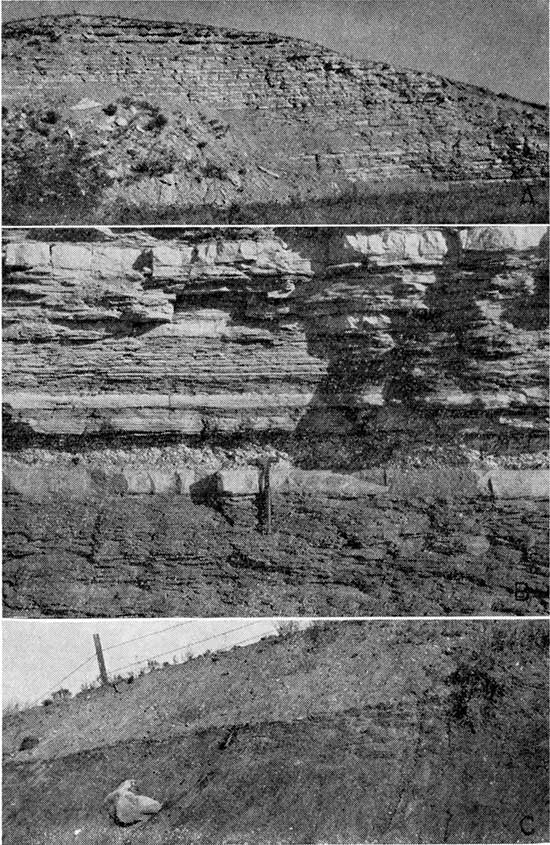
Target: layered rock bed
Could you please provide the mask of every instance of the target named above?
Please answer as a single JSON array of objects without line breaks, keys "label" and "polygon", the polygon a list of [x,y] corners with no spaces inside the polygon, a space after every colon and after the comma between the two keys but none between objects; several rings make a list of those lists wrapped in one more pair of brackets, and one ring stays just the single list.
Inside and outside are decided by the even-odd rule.
[{"label": "layered rock bed", "polygon": [[11,22],[3,26],[4,175],[5,213],[9,222],[42,223],[66,221],[66,211],[71,222],[154,222],[166,215],[175,222],[187,222],[186,210],[201,208],[231,209],[269,202],[285,207],[348,195],[354,186],[383,184],[393,179],[407,186],[435,182],[487,183],[546,178],[548,117],[546,108],[423,72],[397,69],[386,64],[352,60],[317,45],[271,34],[237,32],[202,26],[95,16],[68,15]]},{"label": "layered rock bed", "polygon": [[[366,229],[89,230],[72,240],[41,241],[21,230],[7,230],[4,248],[4,448],[6,613],[46,614],[212,613],[275,612],[347,613],[496,611],[522,613],[545,608],[547,476],[547,334],[546,226],[513,227]],[[265,536],[259,464],[272,463],[273,533]],[[128,587],[112,594],[115,581]]]}]

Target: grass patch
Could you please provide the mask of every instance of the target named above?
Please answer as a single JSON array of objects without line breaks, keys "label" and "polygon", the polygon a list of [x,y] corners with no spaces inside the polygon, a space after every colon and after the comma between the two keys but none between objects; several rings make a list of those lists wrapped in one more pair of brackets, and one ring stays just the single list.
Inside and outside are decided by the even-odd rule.
[{"label": "grass patch", "polygon": [[[5,221],[20,225],[36,225],[57,223],[63,221],[69,224],[78,223],[79,218],[93,215],[99,203],[102,190],[112,182],[105,174],[105,162],[93,154],[90,145],[84,140],[73,143],[69,137],[59,133],[51,138],[46,127],[44,134],[15,134],[4,142],[4,163],[2,179],[3,193],[3,206],[6,210]],[[51,124],[44,121],[45,127]]]},{"label": "grass patch", "polygon": [[[514,182],[498,183],[448,183],[408,189],[391,183],[375,188],[353,188],[337,197],[305,201],[297,198],[286,204],[274,202],[246,204],[233,204],[225,208],[209,206],[191,208],[179,207],[161,209],[133,206],[120,206],[107,215],[112,222],[121,224],[178,223],[187,225],[230,224],[344,224],[355,223],[365,225],[416,223],[470,223],[545,223],[547,218],[548,190],[544,180],[533,183]],[[534,203],[526,191],[528,183]]]},{"label": "grass patch", "polygon": [[[95,162],[92,167],[83,150],[76,150],[57,159],[53,168],[47,161],[45,170],[41,151],[33,152],[27,160],[20,159],[18,179],[7,182],[4,191],[4,225],[70,225],[116,224],[125,225],[177,224],[185,225],[332,224],[355,224],[366,225],[407,224],[547,223],[548,190],[544,179],[525,182],[438,183],[424,186],[416,184],[409,188],[391,182],[377,187],[352,187],[337,197],[307,200],[296,197],[288,203],[234,203],[225,207],[208,205],[196,207],[174,206],[165,208],[145,205],[129,205],[122,202],[99,209],[101,190],[106,183]],[[142,165],[152,176],[164,173],[175,166],[175,161],[162,158]],[[221,172],[216,166],[210,175],[221,178]]]}]

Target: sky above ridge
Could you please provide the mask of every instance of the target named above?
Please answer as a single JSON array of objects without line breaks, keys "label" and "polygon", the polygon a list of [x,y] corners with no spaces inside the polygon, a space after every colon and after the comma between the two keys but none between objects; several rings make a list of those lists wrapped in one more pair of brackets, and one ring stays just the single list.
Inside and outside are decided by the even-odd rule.
[{"label": "sky above ridge", "polygon": [[71,12],[112,14],[172,21],[190,21],[245,30],[269,31],[317,42],[347,55],[431,72],[510,94],[529,101],[546,103],[548,99],[548,9],[546,0],[378,0],[221,0],[154,0],[131,2],[107,0],[3,0],[3,21],[46,14],[58,14]]},{"label": "sky above ridge", "polygon": [[[16,703],[26,705],[45,699],[50,692],[63,687],[74,693],[79,691],[83,683],[97,680],[98,667],[95,657],[93,634],[98,633],[101,639],[107,670],[111,676],[120,668],[138,661],[140,665],[125,669],[121,674],[137,673],[147,660],[158,656],[158,662],[172,661],[175,655],[180,663],[190,650],[195,657],[207,650],[214,651],[253,641],[276,632],[278,620],[271,618],[236,618],[206,619],[148,619],[4,620],[2,626],[2,694],[4,708]],[[85,661],[88,661],[67,680],[61,680]]]}]

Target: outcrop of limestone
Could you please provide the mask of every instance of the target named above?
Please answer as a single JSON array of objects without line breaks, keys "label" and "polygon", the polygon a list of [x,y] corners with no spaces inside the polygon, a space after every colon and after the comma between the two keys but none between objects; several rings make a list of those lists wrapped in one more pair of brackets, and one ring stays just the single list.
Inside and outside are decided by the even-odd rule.
[{"label": "outcrop of limestone", "polygon": [[12,223],[20,222],[9,209],[31,191],[38,203],[62,216],[64,202],[81,223],[119,219],[155,222],[155,217],[175,209],[242,206],[269,201],[285,204],[339,196],[352,186],[399,178],[409,185],[419,181],[495,181],[544,177],[547,172],[547,108],[427,73],[344,57],[317,45],[272,34],[238,32],[199,25],[92,16],[68,15],[9,22],[3,28],[4,169],[6,213]]},{"label": "outcrop of limestone", "polygon": [[208,436],[258,432],[330,431],[338,426],[375,420],[377,429],[446,412],[451,420],[490,418],[499,431],[539,436],[544,428],[546,401],[546,303],[545,226],[463,229],[370,229],[284,230],[282,237],[266,230],[169,230],[172,237],[163,241],[144,231],[97,234],[98,240],[42,242],[34,235],[8,231],[4,248],[4,404],[12,421],[36,434],[167,433]]},{"label": "outcrop of limestone", "polygon": [[[252,229],[87,231],[39,241],[40,234],[6,229],[4,248],[4,592],[6,613],[33,615],[237,615],[243,612],[334,615],[384,613],[542,612],[547,601],[547,326],[546,226],[459,228]],[[273,535],[263,534],[258,465],[272,459]]]}]

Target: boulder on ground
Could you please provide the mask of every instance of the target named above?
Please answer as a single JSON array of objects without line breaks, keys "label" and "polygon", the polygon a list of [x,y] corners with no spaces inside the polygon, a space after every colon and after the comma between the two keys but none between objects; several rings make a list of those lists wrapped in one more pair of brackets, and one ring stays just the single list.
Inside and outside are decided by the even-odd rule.
[{"label": "boulder on ground", "polygon": [[135,780],[130,779],[125,781],[115,790],[108,795],[104,802],[109,808],[110,815],[117,824],[124,825],[129,825],[144,821],[150,816],[159,812],[163,804],[152,798],[137,794],[133,791],[136,784]]},{"label": "boulder on ground", "polygon": [[549,477],[548,470],[543,469],[539,470],[515,470],[500,469],[489,472],[486,476],[490,491],[495,498],[510,498],[547,499],[549,494]]},{"label": "boulder on ground", "polygon": [[226,469],[218,471],[216,475],[219,493],[223,495],[239,496],[246,495],[254,495],[258,493],[259,489],[259,470],[254,467],[244,466],[231,469]]},{"label": "boulder on ground", "polygon": [[83,499],[89,498],[94,491],[91,474],[83,467],[72,467],[68,468],[44,467],[36,468],[20,464],[5,467],[3,474],[3,488],[5,492],[14,493],[28,500],[43,501],[52,496]]},{"label": "boulder on ground", "polygon": [[489,252],[510,250],[519,251],[538,247],[547,231],[546,225],[542,224],[535,225],[529,224],[519,225],[512,225],[470,227],[459,232],[459,236],[462,249],[469,251],[485,251]]}]

